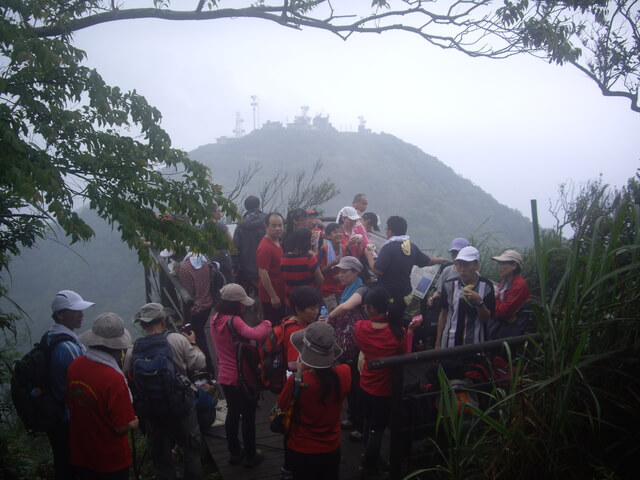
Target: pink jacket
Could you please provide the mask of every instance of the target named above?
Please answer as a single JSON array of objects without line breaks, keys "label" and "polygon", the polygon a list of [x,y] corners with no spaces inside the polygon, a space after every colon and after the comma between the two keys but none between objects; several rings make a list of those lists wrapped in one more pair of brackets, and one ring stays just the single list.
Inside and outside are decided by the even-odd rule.
[{"label": "pink jacket", "polygon": [[[367,235],[366,228],[362,225],[360,221],[357,221],[354,227],[353,227],[351,235],[358,234],[362,235],[362,241],[358,243],[355,243],[349,246],[353,257],[359,258],[370,241]],[[350,237],[345,231],[342,227],[343,237],[341,244],[347,246],[350,239]]]},{"label": "pink jacket", "polygon": [[[214,313],[210,318],[210,329],[213,342],[216,350],[218,361],[218,383],[226,385],[238,385],[238,374],[236,356],[236,346],[232,344],[231,333],[227,325],[230,315],[221,315]],[[237,333],[248,341],[253,342],[257,344],[262,342],[267,336],[271,330],[271,321],[265,320],[255,327],[251,327],[244,322],[241,317],[235,316],[233,319],[233,325]]]}]

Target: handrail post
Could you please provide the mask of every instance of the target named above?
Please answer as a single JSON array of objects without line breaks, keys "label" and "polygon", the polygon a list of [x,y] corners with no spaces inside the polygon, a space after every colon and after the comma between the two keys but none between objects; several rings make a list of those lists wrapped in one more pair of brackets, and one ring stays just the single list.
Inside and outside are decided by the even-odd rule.
[{"label": "handrail post", "polygon": [[398,365],[392,368],[392,399],[390,425],[390,475],[392,480],[400,479],[402,468],[402,450],[404,442],[402,436],[402,403],[403,375],[404,365]]}]

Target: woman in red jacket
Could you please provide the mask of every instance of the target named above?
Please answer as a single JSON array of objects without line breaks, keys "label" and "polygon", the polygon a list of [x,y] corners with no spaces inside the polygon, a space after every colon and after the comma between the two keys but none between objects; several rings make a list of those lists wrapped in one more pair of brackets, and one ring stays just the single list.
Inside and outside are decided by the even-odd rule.
[{"label": "woman in red jacket", "polygon": [[529,286],[521,275],[522,259],[521,255],[515,250],[506,250],[500,256],[490,257],[499,264],[498,268],[501,280],[496,291],[496,303],[494,317],[487,323],[487,339],[494,340],[524,334],[529,322],[529,313],[527,307],[530,300]]},{"label": "woman in red jacket", "polygon": [[[337,345],[335,332],[332,326],[325,322],[314,322],[302,330],[295,332],[291,335],[291,342],[299,353],[297,370],[303,374],[298,385],[300,389],[294,404],[290,430],[286,438],[285,463],[295,479],[332,480],[339,478],[341,425],[339,420],[343,402],[352,380],[349,365],[334,365],[336,359],[343,350]],[[290,375],[277,401],[282,412],[289,408],[293,398],[295,387],[295,375]]]},{"label": "woman in red jacket", "polygon": [[360,377],[361,403],[363,407],[364,426],[363,437],[365,444],[365,456],[363,462],[363,478],[380,476],[380,468],[385,462],[380,461],[380,451],[384,430],[389,425],[392,396],[392,386],[391,369],[369,370],[367,360],[408,353],[411,351],[413,332],[422,321],[422,317],[416,317],[409,326],[407,331],[402,327],[404,312],[404,304],[391,301],[385,288],[377,287],[368,291],[364,298],[365,311],[369,318],[361,320],[355,326],[355,339],[365,359]]}]

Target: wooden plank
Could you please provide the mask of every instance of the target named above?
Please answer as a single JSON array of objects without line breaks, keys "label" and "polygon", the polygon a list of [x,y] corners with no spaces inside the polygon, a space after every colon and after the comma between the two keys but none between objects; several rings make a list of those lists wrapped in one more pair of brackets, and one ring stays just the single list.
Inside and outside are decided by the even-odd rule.
[{"label": "wooden plank", "polygon": [[[259,402],[256,417],[256,440],[257,448],[263,451],[266,459],[259,465],[252,468],[244,468],[242,464],[232,465],[228,464],[229,456],[226,444],[224,425],[211,427],[204,437],[209,450],[217,465],[222,479],[227,480],[278,480],[280,476],[280,471],[284,461],[283,435],[272,433],[269,428],[269,413],[276,400],[276,395],[269,392],[264,392],[263,397]],[[340,474],[340,480],[356,480],[360,478],[360,466],[364,448],[362,442],[354,442],[349,439],[349,432],[343,430],[341,441],[341,450],[342,456]]]}]

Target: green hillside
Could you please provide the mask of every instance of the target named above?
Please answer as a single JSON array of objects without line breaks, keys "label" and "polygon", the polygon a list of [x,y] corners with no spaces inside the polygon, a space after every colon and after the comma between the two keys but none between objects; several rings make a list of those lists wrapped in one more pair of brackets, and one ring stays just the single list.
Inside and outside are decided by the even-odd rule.
[{"label": "green hillside", "polygon": [[342,193],[322,207],[327,216],[335,215],[342,206],[350,204],[354,194],[361,192],[368,194],[370,210],[376,212],[383,220],[391,215],[402,215],[409,221],[409,232],[417,243],[426,249],[438,251],[447,246],[452,238],[490,232],[506,246],[523,246],[532,244],[531,222],[517,211],[500,204],[494,198],[435,158],[389,134],[357,133],[343,133],[330,129],[323,130],[271,128],[263,128],[243,137],[201,147],[191,152],[190,156],[212,168],[214,179],[228,190],[233,186],[238,171],[255,162],[260,162],[263,168],[253,183],[245,190],[245,194],[256,193],[262,182],[281,167],[286,171],[309,170],[317,159],[321,159],[324,166],[320,179],[328,178],[336,184]]},{"label": "green hillside", "polygon": [[[335,215],[341,207],[350,203],[355,193],[364,192],[369,196],[369,208],[384,219],[393,214],[403,215],[409,221],[409,232],[416,243],[424,248],[444,254],[452,238],[491,232],[507,246],[531,245],[531,224],[520,213],[503,205],[435,158],[391,135],[364,133],[340,133],[333,130],[271,129],[258,130],[237,140],[200,147],[191,153],[191,157],[212,167],[214,181],[229,190],[234,184],[239,170],[256,161],[261,162],[262,169],[241,197],[257,192],[259,185],[281,167],[290,172],[310,168],[319,157],[325,165],[319,179],[330,178],[339,188],[342,194],[322,207],[326,215]],[[96,231],[96,238],[89,243],[70,246],[64,237],[40,241],[37,248],[26,251],[12,262],[9,295],[32,317],[21,326],[22,333],[28,327],[34,339],[39,338],[51,322],[49,305],[53,296],[60,289],[76,289],[84,298],[97,303],[86,314],[82,330],[89,328],[96,315],[105,311],[114,311],[128,320],[144,301],[143,267],[138,263],[136,254],[120,241],[118,233],[91,212],[83,211],[82,215]]]}]

